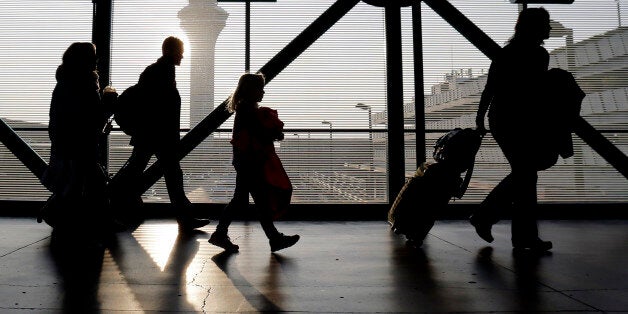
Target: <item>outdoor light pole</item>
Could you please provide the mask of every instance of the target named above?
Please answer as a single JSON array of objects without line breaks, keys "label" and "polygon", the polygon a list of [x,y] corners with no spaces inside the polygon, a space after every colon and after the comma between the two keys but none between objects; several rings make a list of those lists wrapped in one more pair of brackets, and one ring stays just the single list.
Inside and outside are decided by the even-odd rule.
[{"label": "outdoor light pole", "polygon": [[369,137],[371,140],[372,142],[372,110],[371,106],[363,104],[364,103],[357,103],[355,107],[363,110],[367,110],[368,112],[368,121]]},{"label": "outdoor light pole", "polygon": [[294,133],[292,134],[296,137],[296,141],[294,141],[294,150],[297,154],[300,150],[300,148],[299,146],[301,145],[300,140],[300,134],[298,133]]},{"label": "outdoor light pole", "polygon": [[371,156],[369,164],[369,171],[373,171],[374,165],[373,155],[374,153],[373,132],[372,125],[372,107],[363,103],[358,103],[355,107],[359,109],[366,110],[368,113],[368,122],[369,136],[369,140],[370,150]]},{"label": "outdoor light pole", "polygon": [[329,132],[330,146],[331,148],[332,132],[332,122],[325,120],[324,120],[320,123],[327,125],[329,125]]},{"label": "outdoor light pole", "polygon": [[618,23],[618,27],[620,27],[622,26],[621,17],[621,13],[620,0],[615,0],[617,5],[617,13]]},{"label": "outdoor light pole", "polygon": [[[369,172],[374,172],[374,154],[375,154],[374,150],[372,122],[373,122],[372,111],[372,107],[363,103],[359,103],[354,107],[364,110],[368,111],[368,118],[369,140],[370,155],[369,162]],[[377,196],[377,184],[375,184],[375,180],[374,173],[369,174],[373,190],[372,198],[375,199]]]},{"label": "outdoor light pole", "polygon": [[329,142],[328,146],[329,158],[329,162],[331,162],[332,156],[332,122],[325,120],[324,120],[320,123],[327,125],[329,125]]}]

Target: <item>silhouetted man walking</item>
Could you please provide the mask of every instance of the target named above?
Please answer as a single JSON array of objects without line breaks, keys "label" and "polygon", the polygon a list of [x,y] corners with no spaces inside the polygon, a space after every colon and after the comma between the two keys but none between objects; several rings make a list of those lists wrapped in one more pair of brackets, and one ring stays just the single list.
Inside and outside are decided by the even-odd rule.
[{"label": "silhouetted man walking", "polygon": [[155,154],[162,168],[170,200],[177,211],[177,220],[180,230],[190,230],[207,225],[209,220],[192,218],[191,203],[185,194],[183,183],[183,174],[177,156],[178,147],[180,139],[180,120],[181,98],[176,86],[175,73],[175,66],[180,65],[183,55],[184,47],[182,41],[175,37],[167,37],[162,44],[162,56],[154,63],[150,65],[141,73],[138,83],[142,91],[143,98],[141,106],[146,109],[142,115],[143,120],[138,122],[138,129],[131,139],[131,145],[135,147],[124,170],[135,182],[137,188],[141,190],[140,178],[152,155]]}]

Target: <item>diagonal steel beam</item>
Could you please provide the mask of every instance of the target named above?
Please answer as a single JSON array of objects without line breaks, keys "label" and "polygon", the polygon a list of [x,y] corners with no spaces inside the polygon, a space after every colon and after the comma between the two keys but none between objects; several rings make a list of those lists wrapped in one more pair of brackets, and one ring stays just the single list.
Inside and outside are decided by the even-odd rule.
[{"label": "diagonal steel beam", "polygon": [[48,165],[27,143],[23,141],[21,137],[7,124],[0,118],[0,140],[23,164],[40,180]]},{"label": "diagonal steel beam", "polygon": [[600,155],[619,172],[628,179],[628,157],[609,140],[605,137],[582,117],[577,118],[574,128],[574,133],[577,135],[594,150]]},{"label": "diagonal steel beam", "polygon": [[[421,0],[424,2],[489,58],[493,59],[496,55],[501,47],[496,43],[458,10],[447,0]],[[583,117],[578,117],[574,127],[574,133],[580,137],[602,157],[625,177],[628,178],[628,157],[622,152],[610,141],[592,126]]]},{"label": "diagonal steel beam", "polygon": [[423,2],[439,15],[471,43],[489,58],[493,59],[501,47],[487,35],[478,27],[447,0],[423,0]]},{"label": "diagonal steel beam", "polygon": [[[270,60],[258,71],[264,74],[268,83],[282,71],[356,5],[361,1],[359,0],[338,0],[333,4],[285,47]],[[228,119],[232,115],[226,109],[227,100],[225,100],[191,130],[181,139],[179,151],[179,160],[188,154]],[[160,168],[158,160],[148,168],[144,173],[142,178],[144,191],[148,189],[163,175],[163,170]]]}]

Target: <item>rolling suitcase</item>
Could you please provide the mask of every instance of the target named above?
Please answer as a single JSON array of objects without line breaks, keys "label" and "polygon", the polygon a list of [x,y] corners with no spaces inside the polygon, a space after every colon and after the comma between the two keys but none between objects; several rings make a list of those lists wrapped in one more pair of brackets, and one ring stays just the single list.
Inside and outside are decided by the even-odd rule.
[{"label": "rolling suitcase", "polygon": [[[443,211],[451,198],[461,198],[464,194],[472,176],[475,157],[480,146],[483,136],[479,131],[469,128],[463,129],[457,128],[440,137],[434,147],[434,162],[426,162],[419,166],[414,175],[408,179],[393,203],[388,213],[388,221],[391,225],[392,230],[396,233],[405,235],[411,245],[419,248],[434,224],[438,213]],[[464,179],[460,176],[465,173]]]}]

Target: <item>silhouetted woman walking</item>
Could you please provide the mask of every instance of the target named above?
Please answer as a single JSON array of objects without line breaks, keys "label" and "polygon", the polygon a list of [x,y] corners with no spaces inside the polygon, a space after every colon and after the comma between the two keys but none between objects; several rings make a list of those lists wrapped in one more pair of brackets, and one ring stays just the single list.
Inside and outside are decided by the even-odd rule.
[{"label": "silhouetted woman walking", "polygon": [[[80,226],[88,226],[93,227],[95,223],[102,223],[102,217],[106,204],[106,178],[99,162],[99,144],[103,136],[103,130],[110,114],[106,103],[101,100],[100,90],[98,80],[96,47],[90,42],[77,42],[70,45],[63,55],[61,64],[58,68],[56,74],[57,83],[53,92],[50,106],[48,131],[51,144],[50,163],[41,181],[54,193],[55,206],[43,214],[46,222],[57,227],[70,227],[74,229]],[[108,101],[113,101],[115,96],[107,95]]]},{"label": "silhouetted woman walking", "polygon": [[[527,8],[520,12],[515,28],[514,36],[493,61],[490,67],[487,82],[481,98],[477,114],[476,123],[479,130],[484,130],[484,118],[487,111],[491,133],[506,157],[511,167],[511,173],[495,187],[470,220],[479,235],[488,242],[492,242],[491,227],[497,220],[495,204],[512,204],[512,246],[517,249],[530,249],[538,251],[545,251],[552,248],[552,242],[539,239],[536,215],[537,195],[536,189],[538,176],[537,171],[548,167],[540,164],[544,147],[540,146],[538,140],[542,136],[538,124],[543,114],[543,106],[545,102],[544,84],[549,62],[549,54],[542,46],[544,40],[549,38],[550,26],[549,13],[543,8]],[[499,199],[506,199],[506,202],[498,202]]]}]

